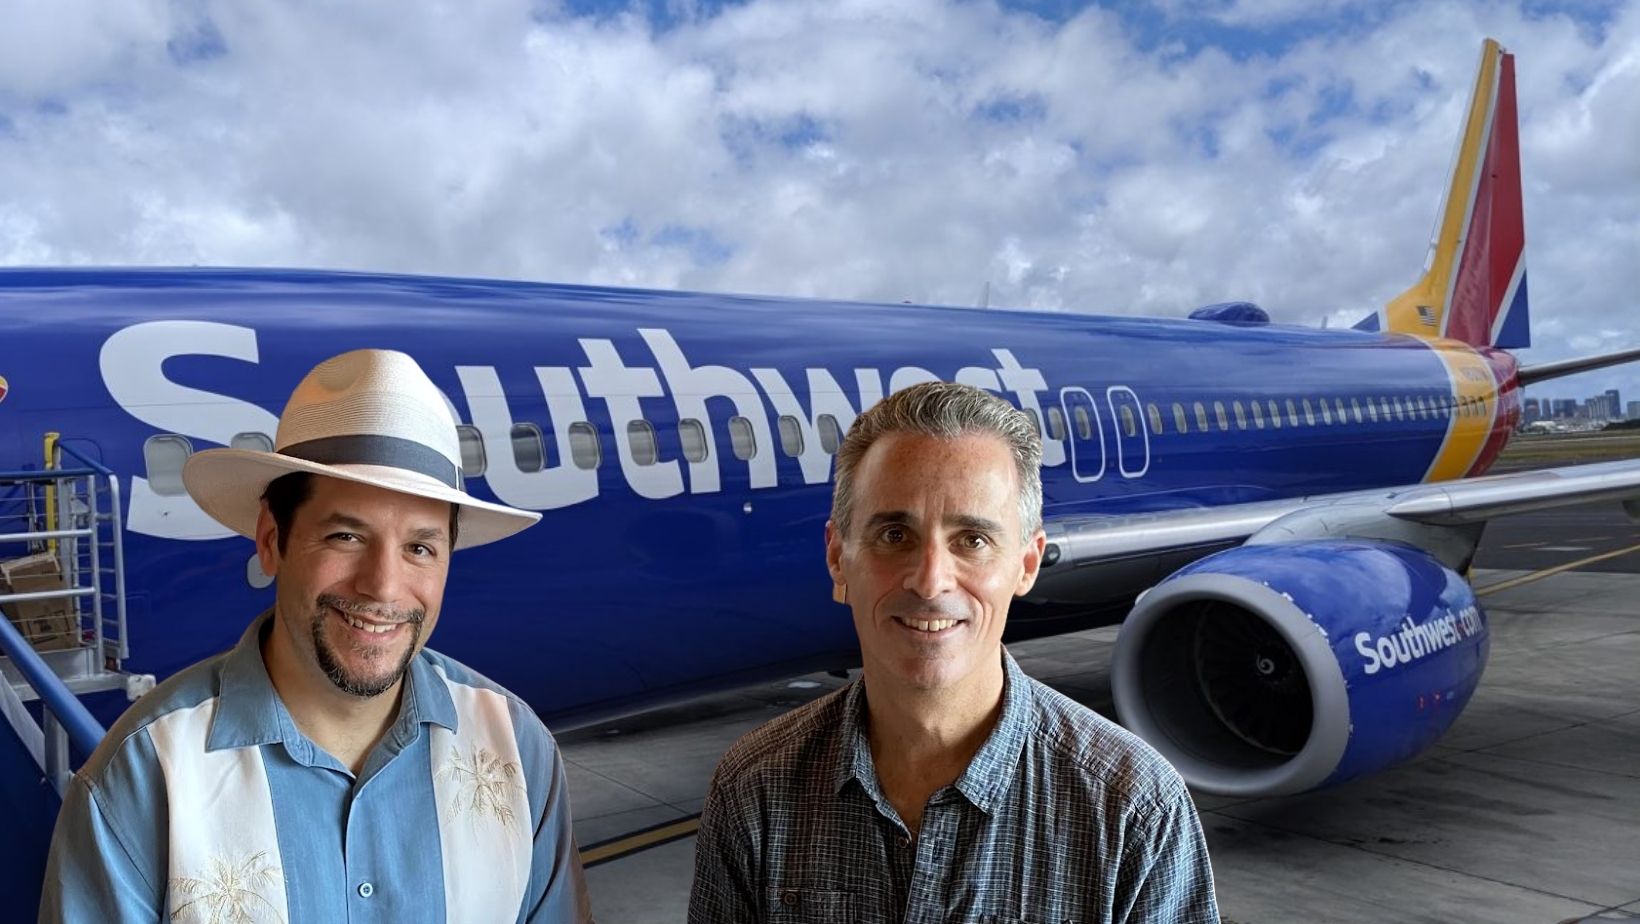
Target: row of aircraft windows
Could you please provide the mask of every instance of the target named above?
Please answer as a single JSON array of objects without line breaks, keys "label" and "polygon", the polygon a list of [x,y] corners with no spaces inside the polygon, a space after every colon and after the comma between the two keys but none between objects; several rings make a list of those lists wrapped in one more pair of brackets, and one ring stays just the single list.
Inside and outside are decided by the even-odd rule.
[{"label": "row of aircraft windows", "polygon": [[[524,472],[540,472],[546,465],[545,442],[542,430],[534,423],[520,423],[511,427],[510,440],[515,464]],[[579,468],[589,470],[598,468],[602,461],[601,446],[592,423],[581,421],[570,424],[567,432],[571,463]],[[659,459],[659,441],[654,425],[646,420],[631,420],[625,428],[626,444],[634,464],[645,466],[656,464]],[[710,445],[705,424],[696,418],[679,419],[676,431],[684,460],[691,463],[705,463],[710,458]],[[743,416],[735,416],[726,421],[731,453],[738,461],[754,459],[760,451],[752,422]],[[460,431],[464,474],[469,477],[481,475],[487,467],[483,444],[475,427],[461,426]],[[802,425],[796,416],[782,415],[777,420],[778,445],[786,457],[797,457],[804,453],[804,434]],[[834,415],[822,414],[816,420],[820,449],[828,455],[835,454],[842,441],[841,426]]]},{"label": "row of aircraft windows", "polygon": [[[179,495],[185,490],[180,475],[184,464],[193,451],[191,442],[181,435],[168,434],[151,437],[143,447],[150,486],[160,495]],[[540,426],[526,422],[513,425],[509,438],[515,465],[524,473],[540,472],[546,467],[546,445]],[[576,421],[566,429],[571,464],[583,470],[597,469],[602,463],[602,450],[596,429],[590,422]],[[635,465],[655,465],[659,459],[658,437],[654,425],[646,420],[632,420],[625,429],[626,446]],[[693,463],[707,462],[711,451],[704,422],[686,417],[678,422],[677,433],[684,460]],[[482,477],[489,464],[480,433],[475,426],[457,426],[464,477]],[[760,450],[753,425],[746,417],[734,416],[727,423],[731,454],[743,462],[755,458]],[[804,450],[804,430],[797,417],[782,414],[776,421],[779,449],[787,458],[801,456]],[[842,429],[835,415],[821,414],[815,421],[821,451],[834,456],[843,440]],[[272,451],[272,440],[263,433],[241,433],[232,438],[231,448]]]},{"label": "row of aircraft windows", "polygon": [[[1228,406],[1222,401],[1202,402],[1172,403],[1169,416],[1154,402],[1144,408],[1151,434],[1166,434],[1169,421],[1177,433],[1230,430],[1232,416],[1237,430],[1274,428],[1388,421],[1488,416],[1486,399],[1416,396],[1334,399],[1233,400]],[[193,449],[186,437],[168,434],[150,438],[143,447],[149,480],[156,493],[169,496],[183,493],[181,469]],[[545,469],[547,460],[544,433],[538,425],[526,422],[513,425],[509,436],[514,462],[521,471],[531,473]],[[602,463],[602,449],[594,424],[577,420],[566,429],[571,464],[583,470],[597,469]],[[624,436],[633,463],[643,466],[656,464],[660,456],[655,425],[645,419],[628,422]],[[711,453],[704,422],[686,417],[678,422],[677,434],[684,459],[692,464],[707,461]],[[464,477],[481,477],[489,464],[478,428],[464,425],[458,427]],[[760,452],[753,425],[746,417],[734,416],[727,423],[731,454],[739,461],[751,460]],[[787,458],[803,455],[805,433],[798,418],[785,414],[776,419],[779,449]],[[821,451],[834,456],[843,439],[842,428],[834,415],[822,414],[815,420]],[[1094,439],[1096,424],[1086,405],[1073,407],[1070,421],[1079,440]],[[232,448],[272,451],[272,440],[262,433],[242,433],[231,439]],[[1055,405],[1046,410],[1048,435],[1062,441],[1069,435],[1065,413]],[[1120,428],[1127,437],[1136,437],[1139,425],[1134,406],[1119,407]],[[1042,424],[1034,412],[1028,412],[1040,432]]]},{"label": "row of aircraft windows", "polygon": [[[1409,396],[1342,399],[1308,398],[1259,401],[1211,401],[1211,417],[1208,404],[1197,400],[1188,406],[1174,401],[1169,416],[1154,402],[1144,406],[1150,434],[1167,434],[1169,421],[1175,433],[1201,432],[1230,430],[1232,416],[1237,430],[1324,425],[1399,421],[1481,417],[1491,414],[1484,398],[1462,398],[1455,401],[1449,396]],[[1078,405],[1072,409],[1072,421],[1078,440],[1093,439],[1096,425],[1086,406]],[[1063,410],[1050,405],[1046,412],[1048,436],[1061,441],[1069,434]],[[1137,437],[1139,424],[1133,406],[1118,407],[1121,431],[1128,437]],[[1027,410],[1040,433],[1043,425],[1034,413]]]}]

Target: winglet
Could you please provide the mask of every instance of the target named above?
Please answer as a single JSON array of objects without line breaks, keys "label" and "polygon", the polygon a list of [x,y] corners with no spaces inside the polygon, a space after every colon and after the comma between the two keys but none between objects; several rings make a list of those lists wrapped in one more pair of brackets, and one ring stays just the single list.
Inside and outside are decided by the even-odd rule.
[{"label": "winglet", "polygon": [[1494,39],[1484,41],[1476,84],[1422,279],[1357,327],[1407,333],[1429,338],[1447,337],[1478,346],[1521,348],[1530,346],[1514,60]]}]

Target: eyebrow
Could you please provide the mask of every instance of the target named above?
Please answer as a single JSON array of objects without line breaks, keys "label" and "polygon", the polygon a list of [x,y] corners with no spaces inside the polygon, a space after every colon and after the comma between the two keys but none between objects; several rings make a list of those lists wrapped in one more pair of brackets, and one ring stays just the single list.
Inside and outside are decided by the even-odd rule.
[{"label": "eyebrow", "polygon": [[[367,532],[371,529],[366,522],[354,516],[336,511],[320,521],[320,526],[326,528],[339,526],[354,531]],[[422,527],[413,531],[407,541],[416,542],[446,541],[447,537],[446,529],[438,527]]]},{"label": "eyebrow", "polygon": [[[993,534],[1002,533],[1003,525],[995,520],[969,514],[959,514],[945,518],[945,523],[950,526]],[[877,512],[865,522],[868,529],[884,525],[895,524],[916,525],[916,517],[906,511],[898,510]]]}]

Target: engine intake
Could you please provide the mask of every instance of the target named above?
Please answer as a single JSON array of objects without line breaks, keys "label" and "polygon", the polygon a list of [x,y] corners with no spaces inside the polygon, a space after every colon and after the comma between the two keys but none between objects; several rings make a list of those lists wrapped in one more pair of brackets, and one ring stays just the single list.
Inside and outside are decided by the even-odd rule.
[{"label": "engine intake", "polygon": [[1489,653],[1489,632],[1473,591],[1461,577],[1419,549],[1397,543],[1331,540],[1239,547],[1188,565],[1143,595],[1121,628],[1112,665],[1113,696],[1121,721],[1167,757],[1191,786],[1209,793],[1247,797],[1298,793],[1372,773],[1416,755],[1438,740],[1460,713],[1477,685]]}]

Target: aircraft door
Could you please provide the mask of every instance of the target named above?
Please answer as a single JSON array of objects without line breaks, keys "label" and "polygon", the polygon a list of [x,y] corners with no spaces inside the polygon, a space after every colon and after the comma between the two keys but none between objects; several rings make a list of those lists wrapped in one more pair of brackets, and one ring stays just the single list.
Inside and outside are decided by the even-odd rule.
[{"label": "aircraft door", "polygon": [[1066,419],[1073,474],[1078,482],[1087,483],[1097,481],[1104,475],[1106,455],[1105,434],[1096,400],[1085,389],[1078,387],[1066,387],[1061,390],[1061,403]]},{"label": "aircraft door", "polygon": [[1107,402],[1112,416],[1119,470],[1124,478],[1137,478],[1143,476],[1148,470],[1150,459],[1147,422],[1140,402],[1133,390],[1125,386],[1113,386],[1107,389]]}]

